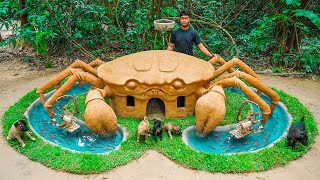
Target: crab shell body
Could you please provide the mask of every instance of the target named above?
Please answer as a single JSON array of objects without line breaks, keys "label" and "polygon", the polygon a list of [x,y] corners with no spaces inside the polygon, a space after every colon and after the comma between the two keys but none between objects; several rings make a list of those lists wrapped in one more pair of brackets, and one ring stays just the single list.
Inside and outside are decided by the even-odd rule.
[{"label": "crab shell body", "polygon": [[[197,91],[208,85],[209,81],[213,74],[214,70],[213,66],[209,63],[203,60],[180,53],[169,51],[148,51],[127,55],[104,64],[98,67],[98,77],[102,79],[107,86],[112,92],[113,95],[110,99],[110,105],[117,115],[127,117],[132,117],[143,118],[147,112],[148,102],[156,98],[163,102],[165,118],[170,118],[183,117],[194,114],[197,97]],[[177,101],[183,101],[179,104]]]}]

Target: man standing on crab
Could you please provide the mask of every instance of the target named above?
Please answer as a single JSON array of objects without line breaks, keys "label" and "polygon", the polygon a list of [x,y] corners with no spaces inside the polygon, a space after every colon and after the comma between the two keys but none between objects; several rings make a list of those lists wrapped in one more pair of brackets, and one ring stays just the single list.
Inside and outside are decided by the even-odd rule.
[{"label": "man standing on crab", "polygon": [[180,18],[179,20],[181,27],[175,30],[171,33],[170,42],[168,45],[167,50],[171,50],[170,51],[174,50],[177,52],[179,52],[193,56],[193,52],[192,47],[193,49],[193,44],[196,44],[197,46],[203,53],[211,58],[219,56],[217,54],[213,54],[208,51],[208,50],[203,44],[197,31],[189,27],[190,23],[190,11],[186,9],[185,9],[180,12]]}]

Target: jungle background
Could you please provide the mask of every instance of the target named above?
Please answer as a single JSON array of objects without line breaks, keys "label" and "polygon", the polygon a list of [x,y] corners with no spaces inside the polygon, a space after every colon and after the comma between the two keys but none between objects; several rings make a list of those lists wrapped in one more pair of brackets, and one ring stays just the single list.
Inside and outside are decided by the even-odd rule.
[{"label": "jungle background", "polygon": [[[49,1],[37,0],[0,0],[0,29],[11,29],[13,34],[5,38],[0,35],[0,44],[3,49],[10,46],[22,51],[28,51],[33,53],[21,57],[24,61],[35,64],[39,67],[49,68],[61,63],[56,57],[63,57],[71,62],[77,58],[88,61],[98,58],[108,61],[120,56],[140,51],[155,49],[166,49],[170,32],[162,33],[154,29],[153,21],[162,18],[176,20],[176,28],[179,28],[178,19],[180,10],[187,8],[191,10],[192,14],[191,26],[198,31],[203,42],[212,53],[220,54],[224,59],[228,60],[236,56],[257,70],[270,69],[273,73],[294,72],[320,73],[320,0],[314,0],[231,0],[148,0],[53,0]],[[203,59],[208,60],[200,51],[195,48],[196,56]]]}]

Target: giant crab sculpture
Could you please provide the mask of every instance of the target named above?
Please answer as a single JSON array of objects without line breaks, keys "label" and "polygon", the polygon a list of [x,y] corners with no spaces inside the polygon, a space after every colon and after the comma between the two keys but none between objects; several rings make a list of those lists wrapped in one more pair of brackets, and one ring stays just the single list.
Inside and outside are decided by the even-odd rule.
[{"label": "giant crab sculpture", "polygon": [[[63,95],[77,82],[85,82],[93,85],[86,98],[86,102],[85,119],[87,127],[92,131],[98,134],[112,133],[116,131],[117,125],[117,120],[116,115],[142,118],[146,114],[148,102],[153,99],[157,99],[164,103],[165,118],[182,117],[195,114],[196,118],[196,125],[197,133],[205,135],[217,127],[224,117],[226,113],[224,88],[232,86],[236,86],[240,88],[249,99],[257,103],[262,113],[261,124],[265,123],[279,101],[279,96],[272,90],[259,81],[256,73],[248,66],[240,60],[235,58],[227,62],[220,57],[215,57],[208,62],[191,56],[176,52],[161,50],[148,51],[140,52],[121,57],[109,62],[104,62],[97,59],[88,64],[84,63],[83,61],[77,60],[66,69],[50,80],[38,87],[37,91],[41,100],[48,112],[51,118],[55,117],[52,107],[56,100]],[[55,85],[57,91],[46,101],[44,97],[44,92]],[[272,100],[270,106],[258,96],[261,91],[265,94]],[[243,79],[257,89],[257,93],[255,92],[243,82],[239,79]],[[234,65],[239,65],[243,72],[233,70]],[[104,97],[110,98],[110,106],[104,101]],[[221,67],[215,70],[213,64],[219,63]],[[69,78],[60,88],[60,83],[69,76]],[[218,77],[227,71],[230,73],[219,78]]]}]

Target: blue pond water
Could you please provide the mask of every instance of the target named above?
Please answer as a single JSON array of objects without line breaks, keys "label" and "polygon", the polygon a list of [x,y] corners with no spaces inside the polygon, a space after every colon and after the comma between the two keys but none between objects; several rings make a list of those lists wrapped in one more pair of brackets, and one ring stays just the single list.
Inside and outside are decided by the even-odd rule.
[{"label": "blue pond water", "polygon": [[[242,139],[233,138],[229,133],[231,129],[229,127],[219,127],[205,137],[196,137],[195,127],[189,127],[183,131],[184,142],[197,151],[211,153],[221,153],[223,154],[255,151],[269,146],[283,136],[284,132],[288,129],[290,119],[285,107],[278,105],[272,115],[270,115],[265,127],[261,132],[249,135]],[[85,125],[81,125],[78,133],[74,132],[67,135],[66,130],[51,124],[49,116],[43,105],[39,102],[35,102],[29,109],[28,116],[31,126],[38,135],[50,142],[68,149],[80,152],[102,153],[106,153],[116,149],[124,139],[123,131],[119,128],[117,130],[116,135],[107,138],[103,138],[91,132]],[[83,88],[77,84],[66,93],[69,95],[79,95],[87,92],[92,87],[85,83]],[[53,109],[56,114],[61,114],[64,105],[71,101],[71,98],[65,97],[67,98],[62,98],[54,104]],[[244,96],[245,96],[240,89],[228,89],[228,90]],[[269,98],[263,94],[260,96],[268,103],[270,103]],[[55,116],[59,124],[63,121],[59,116]],[[253,105],[254,112],[259,112],[258,108]],[[59,110],[55,108],[59,106]],[[50,96],[45,97],[49,98]]]},{"label": "blue pond water", "polygon": [[[183,134],[184,138],[184,142],[194,149],[201,152],[226,154],[229,153],[237,153],[255,151],[269,146],[284,135],[285,132],[288,128],[290,119],[285,107],[283,106],[277,105],[272,115],[270,115],[268,120],[265,125],[265,128],[260,132],[253,134],[251,134],[242,139],[237,139],[228,132],[233,129],[231,126],[226,126],[218,127],[210,133],[205,137],[200,137],[196,136],[195,126],[190,127],[184,130]],[[229,90],[238,94],[245,96],[240,89],[233,89],[229,88]],[[270,105],[270,99],[266,95],[262,94],[261,97]],[[260,112],[258,108],[254,104],[252,107],[255,112]],[[260,114],[259,120],[262,114]]]},{"label": "blue pond water", "polygon": [[[49,115],[42,104],[40,102],[36,102],[30,107],[28,115],[30,124],[36,133],[44,139],[50,142],[68,149],[81,152],[102,153],[106,153],[111,151],[117,148],[123,140],[124,136],[122,131],[119,127],[117,130],[116,135],[107,138],[103,138],[91,132],[85,125],[81,125],[77,132],[73,132],[68,134],[64,129],[51,124]],[[82,94],[86,92],[90,89],[91,85],[85,84],[83,88],[77,83],[73,88],[69,90],[66,94],[71,95],[78,95]],[[62,114],[62,107],[66,104],[71,101],[71,98],[66,97],[60,99],[54,104],[53,109],[56,114]],[[54,116],[56,117],[58,123],[62,123],[62,119],[58,116]],[[59,110],[55,108],[59,106]]]}]

